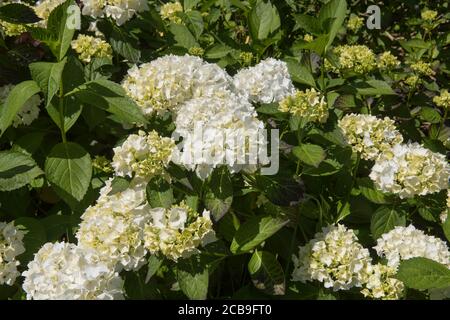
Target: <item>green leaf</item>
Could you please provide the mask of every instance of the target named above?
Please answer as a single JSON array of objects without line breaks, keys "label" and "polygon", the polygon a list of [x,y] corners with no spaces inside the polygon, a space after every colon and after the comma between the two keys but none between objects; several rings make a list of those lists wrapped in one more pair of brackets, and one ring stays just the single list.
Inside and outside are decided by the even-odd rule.
[{"label": "green leaf", "polygon": [[62,110],[63,118],[62,120],[59,108],[59,101],[54,101],[48,105],[46,109],[51,118],[59,128],[63,128],[66,133],[76,122],[81,114],[83,107],[80,101],[71,96],[64,98],[62,102]]},{"label": "green leaf", "polygon": [[169,27],[170,32],[174,35],[174,38],[176,42],[179,46],[183,47],[189,50],[190,48],[195,47],[199,47],[199,45],[197,41],[187,27],[181,24],[179,24],[172,23]]},{"label": "green leaf", "polygon": [[118,176],[115,176],[111,182],[111,189],[108,195],[113,195],[117,193],[122,192],[129,188],[130,182],[126,179],[122,177]]},{"label": "green leaf", "polygon": [[247,252],[259,245],[262,242],[274,234],[287,224],[288,220],[283,219],[270,216],[254,216],[240,226],[235,235],[232,242],[230,249],[232,253],[236,253]]},{"label": "green leaf", "polygon": [[228,54],[234,50],[230,47],[226,45],[222,44],[218,44],[214,46],[206,51],[205,56],[206,58],[211,59],[219,59],[226,56]]},{"label": "green leaf", "polygon": [[187,25],[189,29],[196,39],[198,40],[204,29],[204,24],[202,16],[200,12],[198,11],[192,10],[185,13],[185,20],[187,21]]},{"label": "green leaf", "polygon": [[280,264],[277,260],[275,256],[268,252],[264,251],[255,251],[252,256],[248,264],[248,269],[252,279],[252,281],[256,288],[264,291],[269,294],[274,295],[285,295],[285,282],[284,273],[282,268]]},{"label": "green leaf", "polygon": [[44,173],[37,165],[35,161],[28,155],[20,152],[6,151],[0,151],[0,191],[9,191],[17,189],[29,183],[34,179]]},{"label": "green leaf", "polygon": [[114,51],[128,60],[132,63],[136,63],[140,60],[141,56],[141,51],[137,48],[138,46],[137,41],[131,36],[122,28],[115,25],[114,24],[112,32],[109,39],[109,43]]},{"label": "green leaf", "polygon": [[201,2],[201,0],[184,0],[183,3],[183,7],[185,12],[194,8],[197,4]]},{"label": "green leaf", "polygon": [[297,26],[298,26],[307,32],[312,34],[314,35],[318,35],[323,33],[322,27],[318,19],[314,17],[304,14],[294,14],[294,18],[296,22]]},{"label": "green leaf", "polygon": [[67,142],[65,143],[61,143],[54,146],[47,158],[45,164],[45,170],[46,176],[52,185],[58,195],[70,205],[73,206],[78,202],[82,200],[89,187],[92,174],[92,168],[91,159],[89,155],[82,147],[75,143],[71,142]]},{"label": "green leaf", "polygon": [[72,11],[69,17],[68,9],[71,5],[73,8],[78,7],[73,0],[70,0],[63,3],[57,7],[50,13],[47,24],[47,28],[52,34],[56,36],[56,41],[47,42],[52,52],[58,60],[58,61],[62,60],[70,46],[73,36],[75,32],[75,26],[71,26],[70,21],[68,24],[68,19],[81,19],[81,16],[76,17],[72,16],[75,14],[80,15],[80,9],[73,13]]},{"label": "green leaf", "polygon": [[40,220],[34,218],[28,217],[20,217],[14,221],[14,225],[25,232],[23,243],[25,248],[25,252],[18,256],[21,266],[26,266],[30,260],[32,260],[34,255],[42,246],[47,240],[45,229]]},{"label": "green leaf", "polygon": [[433,108],[429,107],[422,107],[420,111],[420,118],[424,121],[426,121],[432,123],[440,123],[441,119],[441,116],[439,112]]},{"label": "green leaf", "polygon": [[298,45],[298,48],[311,50],[315,52],[319,55],[323,55],[325,51],[328,41],[328,35],[322,35],[310,42],[306,42]]},{"label": "green leaf", "polygon": [[223,166],[222,167],[215,169],[211,175],[210,180],[209,189],[206,194],[205,203],[205,207],[210,210],[213,217],[215,221],[220,220],[226,212],[230,209],[233,199],[233,189],[231,177],[228,171],[227,167]]},{"label": "green leaf", "polygon": [[63,70],[66,63],[67,59],[63,59],[62,61],[56,63],[48,62],[39,62],[31,63],[29,66],[32,77],[39,86],[44,94],[46,101],[46,107],[50,104],[52,99],[57,92],[60,88]]},{"label": "green leaf", "polygon": [[447,211],[447,217],[442,226],[444,233],[448,241],[450,242],[450,213],[449,215]]},{"label": "green leaf", "polygon": [[332,21],[328,28],[328,34],[327,36],[328,40],[326,44],[326,48],[330,46],[334,40],[337,34],[345,19],[346,15],[347,8],[347,4],[345,0],[331,0],[322,7],[319,13],[318,21],[324,26],[328,21]]},{"label": "green leaf", "polygon": [[7,22],[17,24],[25,24],[38,22],[40,19],[36,14],[32,7],[17,3],[10,3],[12,4],[7,4],[0,7],[0,19]]},{"label": "green leaf", "polygon": [[40,92],[40,88],[35,81],[30,80],[22,82],[14,87],[9,94],[2,108],[1,113],[0,124],[1,136],[6,130],[10,126],[17,114],[28,100],[30,98],[34,95]]},{"label": "green leaf", "polygon": [[386,204],[392,202],[389,196],[384,194],[380,191],[376,189],[375,188],[372,181],[368,178],[358,178],[357,181],[358,186],[361,192],[364,196],[365,197],[372,202],[379,204]]},{"label": "green leaf", "polygon": [[151,180],[148,184],[146,190],[148,203],[149,203],[151,207],[156,208],[156,207],[169,208],[174,202],[173,190],[172,190],[171,186],[167,181],[162,178],[157,177]]},{"label": "green leaf", "polygon": [[66,95],[75,94],[76,98],[85,103],[90,105],[107,111],[115,115],[122,121],[126,123],[134,123],[145,124],[147,121],[144,116],[141,109],[128,97],[127,97],[125,92],[121,85],[105,79],[99,79],[85,83]]},{"label": "green leaf", "polygon": [[161,266],[163,262],[164,261],[157,256],[155,255],[150,255],[150,256],[148,260],[148,264],[147,273],[145,281],[146,284],[150,281],[151,277],[156,273]]},{"label": "green leaf", "polygon": [[268,38],[270,34],[276,31],[280,26],[280,17],[278,11],[276,7],[272,5],[270,1],[258,0],[255,5],[251,10],[249,14],[249,27],[251,35],[254,40],[264,40]]},{"label": "green leaf", "polygon": [[273,203],[277,205],[284,206],[289,206],[293,202],[299,201],[303,194],[303,189],[302,184],[298,182],[291,177],[287,176],[269,176],[257,175],[255,181],[255,187],[259,190]]},{"label": "green leaf", "polygon": [[205,300],[207,296],[208,291],[209,277],[208,267],[201,261],[199,255],[195,255],[187,259],[183,259],[178,262],[177,267],[177,278],[180,288],[187,297],[192,300]]},{"label": "green leaf", "polygon": [[430,259],[419,257],[414,258],[402,261],[399,266],[396,278],[402,281],[407,287],[419,290],[425,290],[429,289],[450,287],[450,269],[446,266]]},{"label": "green leaf", "polygon": [[309,165],[316,167],[318,167],[321,162],[326,158],[326,154],[325,150],[321,147],[317,145],[311,144],[302,144],[299,146],[294,147],[292,151],[295,156],[303,162]]},{"label": "green leaf", "polygon": [[395,95],[395,93],[389,85],[385,81],[377,80],[367,80],[369,81],[358,82],[354,84],[354,88],[355,87],[358,94],[363,95]]},{"label": "green leaf", "polygon": [[372,237],[375,241],[382,236],[381,235],[390,231],[397,226],[405,226],[406,222],[405,214],[397,211],[394,207],[380,206],[375,212],[372,217],[370,226]]},{"label": "green leaf", "polygon": [[46,231],[48,241],[59,241],[63,235],[67,235],[67,232],[69,232],[71,237],[72,227],[78,226],[73,222],[73,218],[69,215],[50,215],[40,220]]},{"label": "green leaf", "polygon": [[286,61],[287,63],[288,69],[293,81],[301,84],[305,84],[312,87],[316,87],[315,81],[313,76],[307,67],[301,64],[294,60],[290,59]]}]

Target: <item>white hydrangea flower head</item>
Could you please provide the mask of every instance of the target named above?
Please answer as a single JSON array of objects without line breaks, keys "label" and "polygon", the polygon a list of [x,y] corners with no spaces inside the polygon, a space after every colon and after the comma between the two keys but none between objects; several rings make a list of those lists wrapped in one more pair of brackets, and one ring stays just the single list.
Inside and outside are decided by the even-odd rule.
[{"label": "white hydrangea flower head", "polygon": [[375,186],[383,192],[396,194],[401,198],[411,198],[417,195],[425,195],[435,193],[443,189],[447,189],[450,176],[450,168],[445,155],[433,152],[423,147],[417,143],[409,143],[407,144],[396,144],[393,148],[380,154],[373,167],[369,176],[374,182]]},{"label": "white hydrangea flower head", "polygon": [[4,222],[0,222],[0,285],[13,285],[16,279],[20,274],[17,270],[17,266],[21,263],[15,258],[26,251],[25,250],[23,243],[24,232],[20,230],[15,227],[13,222],[8,223]]},{"label": "white hydrangea flower head", "polygon": [[169,2],[162,5],[161,4],[160,11],[160,15],[163,20],[167,20],[174,23],[178,23],[178,24],[182,23],[182,19],[176,15],[179,12],[183,12],[183,8],[180,2],[176,1],[174,2]]},{"label": "white hydrangea flower head", "polygon": [[[39,105],[41,104],[41,98],[36,94],[29,98],[18,112],[13,120],[12,125],[16,128],[21,125],[25,125],[25,126],[29,125],[38,118],[40,111]],[[0,107],[5,103],[7,98],[11,91],[14,87],[14,85],[8,84],[0,87]]]},{"label": "white hydrangea flower head", "polygon": [[369,277],[364,285],[364,289],[360,291],[365,297],[369,297],[374,299],[389,300],[397,300],[403,297],[404,293],[404,283],[398,280],[393,277],[396,273],[396,268],[388,266],[381,264],[371,265],[371,272]]},{"label": "white hydrangea flower head", "polygon": [[152,254],[160,253],[172,260],[176,261],[180,258],[186,258],[199,252],[198,248],[216,240],[209,211],[204,210],[201,216],[183,203],[182,204],[173,206],[168,209],[162,208],[152,208],[150,211],[151,219],[145,228],[145,248]]},{"label": "white hydrangea flower head", "polygon": [[74,51],[78,54],[80,59],[84,62],[89,63],[94,58],[108,58],[112,59],[112,49],[110,45],[105,41],[99,38],[94,37],[87,35],[79,34],[77,38],[71,42],[71,46]]},{"label": "white hydrangea flower head", "polygon": [[[264,133],[264,124],[258,119],[255,111],[251,104],[244,99],[229,92],[220,97],[198,98],[190,100],[180,106],[175,121],[176,128],[174,134],[183,137],[183,141],[178,144],[172,156],[172,161],[185,167],[190,170],[194,170],[201,179],[208,177],[217,166],[226,165],[231,173],[241,171],[254,172],[258,167],[257,162],[266,164],[265,150],[267,142]],[[259,158],[249,161],[250,151]]]},{"label": "white hydrangea flower head", "polygon": [[113,19],[118,26],[122,25],[126,22],[134,17],[138,13],[148,10],[148,4],[146,0],[83,0],[84,5],[82,10],[82,14],[90,16],[94,18],[98,18],[109,17]]},{"label": "white hydrangea flower head", "polygon": [[295,93],[295,89],[288,70],[287,64],[283,61],[271,58],[267,58],[254,66],[240,70],[233,78],[234,89],[237,93],[239,95],[247,97],[251,102],[262,103],[266,103],[279,102],[286,97]]},{"label": "white hydrangea flower head", "polygon": [[162,114],[168,111],[176,111],[176,107],[180,104],[192,98],[208,96],[213,96],[231,88],[231,77],[222,69],[218,65],[207,63],[198,57],[185,54],[184,56],[168,55],[158,58],[148,63],[132,67],[129,71],[122,84],[127,93],[142,109],[145,115],[150,116],[155,113]]},{"label": "white hydrangea flower head", "polygon": [[375,116],[362,114],[348,114],[338,121],[338,126],[342,131],[347,141],[352,147],[353,152],[359,152],[362,158],[368,160],[375,160],[382,152],[390,150],[395,145],[403,142],[403,138],[399,131],[395,128],[395,122],[391,119],[387,117],[383,119],[379,119]]},{"label": "white hydrangea flower head", "polygon": [[401,260],[405,260],[417,257],[422,257],[430,259],[450,267],[450,253],[449,249],[444,241],[436,237],[427,235],[421,230],[416,229],[413,225],[406,226],[408,227],[397,226],[392,230],[384,234],[377,240],[377,244],[374,248],[379,256],[386,258],[388,266],[397,267]]},{"label": "white hydrangea flower head", "polygon": [[165,168],[169,164],[175,145],[173,139],[159,136],[157,132],[153,131],[146,133],[143,131],[139,131],[138,134],[132,134],[127,137],[123,144],[113,149],[114,153],[113,159],[111,164],[115,171],[116,175],[124,177],[132,177],[149,180],[153,177],[161,175],[165,175]]},{"label": "white hydrangea flower head", "polygon": [[112,265],[101,260],[93,250],[83,249],[74,244],[62,242],[55,243],[46,243],[35,255],[33,260],[28,265],[28,269],[22,274],[25,278],[23,288],[27,295],[27,300],[104,300],[123,299],[123,281]]},{"label": "white hydrangea flower head", "polygon": [[324,227],[321,232],[316,233],[315,237],[304,246],[300,247],[298,256],[293,255],[294,269],[291,280],[304,282],[316,280],[323,283],[325,288],[331,288],[335,291],[342,290],[347,290],[353,287],[361,287],[368,279],[371,273],[371,258],[368,250],[362,247],[357,238],[353,230],[347,228],[343,225],[338,224]]},{"label": "white hydrangea flower head", "polygon": [[117,263],[117,269],[134,270],[138,270],[145,262],[146,251],[143,244],[143,233],[144,227],[150,216],[148,212],[149,208],[145,201],[145,184],[137,184],[131,183],[131,188],[121,192],[110,194],[111,190],[111,185],[108,181],[104,188],[102,188],[100,197],[96,205],[89,207],[81,217],[82,220],[76,235],[79,247],[94,249],[103,260]]}]

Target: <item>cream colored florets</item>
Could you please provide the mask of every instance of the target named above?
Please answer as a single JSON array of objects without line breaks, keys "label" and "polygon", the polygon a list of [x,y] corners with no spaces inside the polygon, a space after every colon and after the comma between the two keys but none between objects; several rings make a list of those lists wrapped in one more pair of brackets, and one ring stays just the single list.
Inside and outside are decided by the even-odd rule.
[{"label": "cream colored florets", "polygon": [[325,97],[318,92],[313,88],[311,89],[306,89],[306,91],[301,91],[297,90],[294,95],[287,97],[280,102],[279,106],[279,110],[283,112],[289,112],[295,116],[303,117],[307,121],[325,123],[328,117],[328,106],[325,100]]},{"label": "cream colored florets", "polygon": [[433,236],[426,235],[423,231],[416,229],[412,224],[407,227],[397,226],[392,230],[384,234],[377,240],[377,244],[374,248],[380,257],[386,258],[388,266],[397,267],[401,260],[405,260],[417,257],[422,257],[430,259],[450,267],[450,253],[446,243],[442,240]]},{"label": "cream colored florets", "polygon": [[436,96],[433,98],[433,102],[439,107],[450,109],[450,93],[445,89],[444,89],[440,91],[440,95]]},{"label": "cream colored florets", "polygon": [[17,270],[17,266],[21,263],[17,260],[17,256],[25,252],[25,249],[23,243],[24,232],[16,228],[12,222],[10,223],[0,222],[0,285],[13,285],[16,279],[20,274]]},{"label": "cream colored florets", "polygon": [[390,51],[386,51],[379,55],[378,60],[378,68],[382,70],[391,70],[399,66],[400,62],[397,57],[393,55]]},{"label": "cream colored florets", "polygon": [[36,15],[40,18],[44,20],[44,21],[45,22],[41,21],[39,23],[43,25],[46,25],[46,21],[49,17],[51,12],[66,1],[67,0],[41,0],[36,2],[36,4],[34,8]]},{"label": "cream colored florets", "polygon": [[361,75],[370,72],[377,67],[376,61],[376,57],[372,50],[366,46],[362,45],[345,45],[334,48],[333,52],[337,55],[338,59],[338,68],[336,69],[328,63],[326,67],[332,69],[329,71],[338,72],[350,72]]},{"label": "cream colored florets", "polygon": [[105,41],[101,39],[86,35],[80,34],[77,39],[72,41],[71,44],[72,49],[78,54],[80,59],[84,62],[89,63],[94,58],[108,58],[112,59],[112,49],[110,45]]},{"label": "cream colored florets", "polygon": [[114,266],[101,260],[94,251],[87,249],[83,249],[73,244],[56,242],[58,243],[46,243],[35,255],[33,260],[28,265],[28,269],[22,274],[25,278],[23,288],[27,295],[27,299],[42,300],[104,300],[123,299],[123,282],[118,273],[114,271]]},{"label": "cream colored florets", "polygon": [[431,67],[430,63],[428,63],[423,61],[419,61],[410,65],[410,68],[419,75],[422,76],[433,76],[435,73]]},{"label": "cream colored florets", "polygon": [[422,19],[427,21],[431,21],[435,20],[438,14],[438,12],[433,10],[426,9],[421,12],[421,17]]},{"label": "cream colored florets", "polygon": [[441,154],[432,152],[416,143],[394,145],[393,149],[382,153],[375,163],[369,176],[374,182],[375,186],[383,192],[396,194],[401,198],[411,198],[417,195],[423,195],[435,193],[443,189],[447,189],[450,171],[448,163],[445,156]]},{"label": "cream colored florets", "polygon": [[124,177],[134,177],[149,180],[153,177],[165,174],[165,168],[171,160],[171,156],[175,145],[174,141],[170,138],[159,136],[157,132],[153,131],[146,133],[143,131],[139,131],[138,134],[130,134],[127,138],[121,145],[113,149],[114,153],[113,159],[111,164],[115,171],[116,175]]},{"label": "cream colored florets", "polygon": [[84,5],[82,10],[82,14],[90,16],[94,18],[110,17],[115,20],[116,24],[120,26],[126,22],[134,17],[137,13],[142,12],[148,10],[148,4],[146,0],[83,0]]},{"label": "cream colored florets", "polygon": [[261,103],[267,103],[278,102],[282,100],[286,97],[293,94],[295,90],[285,62],[271,58],[269,58],[262,61],[254,67],[251,67],[240,70],[233,78],[233,83],[236,93],[241,96],[246,97],[252,102]]},{"label": "cream colored florets", "polygon": [[229,75],[217,65],[208,63],[198,57],[187,55],[181,56],[167,55],[151,62],[136,66],[130,69],[122,84],[127,93],[142,109],[144,113],[149,116],[155,113],[162,114],[168,111],[175,111],[178,105],[190,99],[200,97],[211,97],[221,93],[230,89],[231,79]]},{"label": "cream colored florets", "polygon": [[[39,106],[41,102],[40,96],[36,94],[29,98],[13,119],[12,125],[15,127],[22,125],[30,125],[34,120],[38,118],[40,110]],[[14,85],[6,85],[0,88],[0,108],[5,103],[7,98],[11,91],[14,87]]]},{"label": "cream colored florets", "polygon": [[161,17],[163,20],[167,20],[174,23],[181,24],[182,20],[177,14],[177,12],[183,12],[183,8],[180,2],[176,1],[178,2],[169,2],[162,5],[160,9],[160,13]]},{"label": "cream colored florets", "polygon": [[357,32],[364,24],[364,19],[363,17],[359,17],[356,15],[351,15],[347,23],[347,28],[354,32]]},{"label": "cream colored florets", "polygon": [[[194,170],[202,180],[209,176],[215,167],[225,164],[232,173],[242,170],[253,172],[258,168],[257,163],[266,163],[265,153],[267,140],[264,135],[264,124],[258,119],[255,111],[249,102],[231,93],[228,93],[221,97],[192,99],[180,106],[175,122],[176,127],[175,134],[183,137],[183,141],[178,144],[171,161],[182,165],[190,170]],[[254,160],[246,159],[252,155],[258,157]]]},{"label": "cream colored florets", "polygon": [[208,211],[204,211],[201,216],[184,204],[171,206],[169,209],[161,208],[152,208],[150,211],[151,219],[145,228],[145,248],[152,254],[160,253],[170,259],[176,261],[180,258],[186,258],[199,252],[198,247],[203,246],[215,240],[215,234],[212,226],[212,222]]},{"label": "cream colored florets", "polygon": [[403,138],[396,128],[393,120],[387,117],[383,119],[379,119],[372,115],[354,114],[348,114],[338,121],[338,125],[341,129],[347,141],[352,147],[353,151],[360,153],[362,158],[368,160],[375,160],[381,152],[390,150],[393,146],[402,142]]},{"label": "cream colored florets", "polygon": [[304,246],[300,247],[298,257],[293,255],[294,269],[292,276],[293,281],[299,281],[303,282],[315,280],[323,283],[325,288],[331,288],[335,291],[342,290],[347,290],[353,287],[360,287],[366,282],[371,273],[371,258],[368,250],[364,248],[358,243],[357,238],[353,230],[348,230],[344,225],[330,225],[332,226],[326,227]]},{"label": "cream colored florets", "polygon": [[396,272],[396,268],[380,264],[375,265],[371,266],[371,273],[367,281],[364,285],[364,289],[360,292],[365,296],[373,299],[390,300],[397,300],[403,297],[405,288],[402,282],[394,278]]}]

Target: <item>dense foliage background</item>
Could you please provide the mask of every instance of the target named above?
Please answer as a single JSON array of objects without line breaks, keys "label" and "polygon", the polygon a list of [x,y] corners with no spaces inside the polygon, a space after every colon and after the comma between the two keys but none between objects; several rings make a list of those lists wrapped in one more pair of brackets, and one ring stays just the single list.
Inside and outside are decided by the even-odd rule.
[{"label": "dense foliage background", "polygon": [[[179,168],[170,186],[153,185],[146,190],[151,204],[156,193],[166,196],[169,189],[174,202],[184,200],[199,212],[206,208],[212,211],[217,241],[201,249],[201,253],[177,262],[153,255],[148,258],[149,263],[136,272],[122,271],[126,295],[130,299],[219,298],[317,299],[363,299],[359,289],[332,291],[316,281],[303,283],[290,280],[294,266],[291,257],[323,227],[338,222],[354,230],[360,243],[367,248],[373,247],[380,236],[398,226],[412,225],[443,240],[450,236],[450,221],[440,216],[447,210],[447,190],[406,199],[378,191],[368,177],[374,162],[360,158],[347,143],[336,123],[347,113],[370,114],[393,119],[405,142],[418,142],[431,151],[447,155],[450,147],[450,129],[446,121],[450,106],[438,107],[432,98],[450,86],[450,17],[448,1],[371,1],[319,0],[291,1],[185,0],[173,19],[161,19],[160,8],[166,1],[148,1],[149,9],[119,26],[111,18],[98,19],[97,26],[113,49],[111,57],[82,61],[69,44],[80,33],[94,35],[88,28],[93,18],[81,15],[81,30],[67,29],[67,7],[76,2],[69,0],[50,15],[46,26],[32,26],[37,17],[23,6],[0,7],[0,20],[10,23],[24,23],[24,33],[9,36],[3,24],[0,42],[0,85],[17,84],[3,103],[0,120],[0,221],[11,222],[27,231],[24,238],[25,252],[18,257],[21,273],[44,243],[59,241],[74,242],[81,215],[98,199],[99,190],[111,175],[112,150],[138,129],[131,124],[146,121],[138,106],[127,97],[120,85],[129,68],[168,54],[193,54],[226,69],[230,75],[270,57],[287,62],[292,79],[299,90],[314,88],[325,96],[330,114],[325,123],[302,123],[301,118],[279,110],[278,103],[257,105],[258,117],[269,127],[281,129],[280,171],[273,176],[229,172],[219,168],[203,182],[193,172]],[[389,50],[401,62],[389,70],[376,69],[370,72],[331,72],[325,65],[336,60],[336,46],[366,45],[377,55]],[[450,287],[449,272],[436,275],[423,265],[426,270],[406,270],[402,277],[407,287],[405,297],[424,299],[429,295],[424,289]],[[28,126],[11,126],[13,119],[26,100],[38,92],[42,100],[40,116]],[[168,136],[174,130],[171,116],[149,118],[147,128]],[[25,299],[20,276],[13,285],[0,285],[0,299]],[[366,28],[367,8],[374,3],[381,9],[381,29]],[[413,71],[410,66],[419,60],[428,63],[433,72]],[[420,14],[426,9],[435,10],[439,15],[429,21]],[[347,23],[354,15],[364,19],[355,26]],[[434,275],[425,285],[422,272]],[[77,88],[86,94],[72,94]]]}]

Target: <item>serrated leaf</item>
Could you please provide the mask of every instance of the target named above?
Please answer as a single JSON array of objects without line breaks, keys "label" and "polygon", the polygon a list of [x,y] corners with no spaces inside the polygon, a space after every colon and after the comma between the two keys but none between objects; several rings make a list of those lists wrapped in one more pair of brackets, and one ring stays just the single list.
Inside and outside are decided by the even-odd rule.
[{"label": "serrated leaf", "polygon": [[67,59],[63,59],[62,61],[56,63],[48,62],[39,62],[31,63],[29,66],[32,77],[39,86],[44,94],[46,101],[46,107],[50,104],[52,99],[57,92],[60,88],[63,70],[66,63]]},{"label": "serrated leaf", "polygon": [[0,151],[0,191],[9,191],[17,189],[29,183],[34,179],[44,173],[37,165],[35,161],[28,155],[20,152],[8,151]]},{"label": "serrated leaf", "polygon": [[395,95],[395,93],[389,85],[389,84],[384,81],[378,80],[376,80],[372,79],[374,80],[369,80],[355,83],[354,86],[355,87],[358,94],[363,95]]},{"label": "serrated leaf", "polygon": [[30,260],[32,260],[34,255],[42,246],[47,240],[47,237],[44,226],[42,225],[41,221],[35,218],[27,217],[21,217],[13,221],[15,226],[19,229],[25,232],[23,243],[25,248],[25,252],[18,256],[18,260],[19,260],[22,266],[26,266]]},{"label": "serrated leaf", "polygon": [[370,226],[372,237],[375,241],[382,236],[381,235],[390,231],[397,226],[405,226],[406,222],[405,215],[399,212],[394,207],[380,206],[375,212],[372,217]]},{"label": "serrated leaf", "polygon": [[390,197],[384,194],[380,191],[375,188],[372,181],[368,178],[358,178],[357,181],[358,186],[361,192],[366,198],[372,202],[379,204],[386,204],[391,202],[391,201]]},{"label": "serrated leaf", "polygon": [[12,123],[17,114],[28,100],[30,98],[34,95],[40,92],[40,88],[35,81],[30,80],[22,82],[14,87],[9,94],[1,110],[0,127],[1,132],[0,137]]},{"label": "serrated leaf", "polygon": [[294,147],[292,151],[295,156],[303,162],[309,165],[316,167],[318,167],[321,162],[326,158],[326,154],[325,150],[321,147],[317,145],[311,144],[302,144],[299,146]]},{"label": "serrated leaf", "polygon": [[322,6],[319,13],[318,20],[324,27],[328,21],[333,21],[327,27],[328,32],[327,37],[326,47],[329,47],[332,43],[344,21],[346,16],[347,6],[347,2],[344,0],[332,0]]},{"label": "serrated leaf", "polygon": [[288,220],[280,218],[276,218],[271,216],[256,216],[251,218],[239,227],[233,239],[230,249],[232,253],[246,252],[254,248],[262,242],[271,236],[279,230],[288,223]]},{"label": "serrated leaf", "polygon": [[162,259],[155,255],[150,255],[149,260],[148,258],[147,273],[145,280],[146,285],[150,280],[153,275],[157,272],[161,265],[162,265],[163,261]]},{"label": "serrated leaf", "polygon": [[233,50],[232,48],[226,45],[222,44],[217,44],[206,51],[205,56],[206,58],[211,59],[219,59],[224,57]]},{"label": "serrated leaf", "polygon": [[198,40],[204,29],[204,24],[202,16],[200,12],[198,11],[192,10],[185,13],[185,20],[187,21],[187,25],[189,29],[196,39]]},{"label": "serrated leaf", "polygon": [[156,208],[156,207],[169,208],[174,202],[173,191],[170,184],[162,178],[153,178],[148,184],[146,189],[147,199],[151,207]]},{"label": "serrated leaf", "polygon": [[7,22],[17,24],[26,24],[38,22],[40,19],[36,14],[32,7],[23,4],[17,3],[9,3],[11,4],[2,5],[0,8],[0,19]]},{"label": "serrated leaf", "polygon": [[318,19],[312,16],[311,16],[304,14],[294,14],[294,18],[297,25],[298,26],[307,32],[316,35],[322,34],[323,32],[322,27]]},{"label": "serrated leaf", "polygon": [[205,300],[207,296],[208,291],[209,277],[208,267],[203,263],[198,255],[194,255],[187,259],[183,259],[178,262],[176,275],[180,288],[187,297],[192,300]]},{"label": "serrated leaf", "polygon": [[169,27],[170,32],[174,35],[174,38],[176,42],[179,46],[183,47],[189,50],[190,48],[195,47],[199,47],[199,45],[196,39],[195,38],[186,26],[179,24],[172,23]]},{"label": "serrated leaf", "polygon": [[126,123],[134,123],[145,124],[147,121],[138,105],[131,100],[126,94],[123,88],[118,84],[105,79],[98,79],[86,83],[76,88],[71,92],[68,95],[74,94],[79,100],[93,107],[97,107],[107,111],[115,115],[122,121]]},{"label": "serrated leaf", "polygon": [[429,289],[450,287],[450,269],[446,266],[435,261],[421,257],[418,257],[401,261],[396,276],[396,278],[403,282],[407,287],[419,290],[425,290]]},{"label": "serrated leaf", "polygon": [[75,205],[77,201],[81,201],[86,193],[89,187],[92,174],[92,168],[91,159],[89,155],[82,147],[75,143],[71,142],[67,142],[65,143],[61,143],[54,146],[47,158],[45,164],[45,170],[46,176],[58,195],[70,205]]},{"label": "serrated leaf", "polygon": [[249,25],[250,31],[254,40],[264,40],[268,38],[270,34],[276,31],[280,26],[280,19],[277,8],[272,5],[270,1],[258,0],[255,5],[251,10],[249,14]]},{"label": "serrated leaf", "polygon": [[305,66],[298,62],[291,59],[290,59],[286,61],[287,63],[288,69],[293,81],[299,83],[308,85],[312,87],[316,87],[315,81],[313,76],[306,66]]},{"label": "serrated leaf", "polygon": [[277,260],[275,256],[268,252],[264,251],[255,251],[252,256],[248,264],[248,269],[252,279],[252,281],[256,288],[264,291],[269,294],[274,295],[284,295],[285,291],[285,279],[283,270],[280,264]]}]

